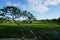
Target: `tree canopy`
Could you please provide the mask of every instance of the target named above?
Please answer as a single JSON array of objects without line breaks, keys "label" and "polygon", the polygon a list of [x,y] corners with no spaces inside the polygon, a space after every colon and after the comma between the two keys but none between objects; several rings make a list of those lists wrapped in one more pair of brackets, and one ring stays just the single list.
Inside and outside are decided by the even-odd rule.
[{"label": "tree canopy", "polygon": [[33,14],[32,14],[26,10],[24,11],[22,11],[18,8],[14,6],[5,6],[7,7],[2,7],[4,8],[0,9],[0,18],[5,18],[14,20],[18,19],[19,21],[20,17],[25,18],[27,18],[24,20],[28,20],[31,21],[36,19],[34,15],[33,17]]}]

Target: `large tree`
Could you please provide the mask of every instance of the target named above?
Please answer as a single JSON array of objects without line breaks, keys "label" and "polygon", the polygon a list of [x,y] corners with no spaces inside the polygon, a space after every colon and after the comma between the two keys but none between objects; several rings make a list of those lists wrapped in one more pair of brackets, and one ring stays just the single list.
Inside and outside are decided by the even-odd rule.
[{"label": "large tree", "polygon": [[32,15],[34,14],[31,14],[31,13],[27,11],[23,11],[23,18],[25,18],[25,21],[23,22],[28,23],[32,23],[32,19],[33,20],[36,18]]},{"label": "large tree", "polygon": [[13,20],[13,21],[19,25],[16,21],[16,19],[20,19],[20,17],[22,17],[26,19],[24,20],[29,20],[30,21],[34,19],[34,17],[30,12],[26,11],[22,11],[18,8],[14,6],[7,6],[5,7],[1,9],[0,8],[1,14],[0,15],[4,18],[8,18]]},{"label": "large tree", "polygon": [[10,16],[10,20],[11,19],[16,23],[19,25],[15,20],[18,18],[20,18],[21,14],[21,10],[16,7],[12,6],[7,6],[2,9],[0,9],[2,12],[0,15],[2,15],[3,18],[9,18]]}]

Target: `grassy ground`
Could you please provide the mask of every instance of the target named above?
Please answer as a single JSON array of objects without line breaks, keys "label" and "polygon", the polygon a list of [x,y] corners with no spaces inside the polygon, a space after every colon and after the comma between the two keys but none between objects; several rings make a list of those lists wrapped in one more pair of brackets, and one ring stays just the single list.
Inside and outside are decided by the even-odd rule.
[{"label": "grassy ground", "polygon": [[[46,40],[60,40],[60,25],[56,24],[57,23],[53,23],[45,22],[47,23],[41,22],[34,22],[31,24],[27,24],[21,23],[20,26],[24,28],[29,26],[30,27],[32,28],[34,32],[38,33],[38,35],[39,35],[41,39]],[[0,37],[18,37],[22,37],[23,33],[22,33],[17,24],[13,23],[1,23],[0,26]],[[23,29],[24,34],[26,35],[29,34],[27,35],[33,35],[30,33],[25,29]],[[21,36],[19,36],[19,35],[20,35]],[[32,37],[33,36],[31,36],[31,37]]]}]

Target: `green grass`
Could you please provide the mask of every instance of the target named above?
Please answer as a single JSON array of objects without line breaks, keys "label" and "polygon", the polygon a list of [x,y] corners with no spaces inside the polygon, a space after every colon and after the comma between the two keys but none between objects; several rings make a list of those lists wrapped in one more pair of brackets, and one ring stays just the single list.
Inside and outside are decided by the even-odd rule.
[{"label": "green grass", "polygon": [[[23,27],[23,30],[23,31],[25,35],[32,35],[28,30],[24,29],[24,28],[29,26],[30,27],[32,28],[34,32],[38,33],[41,38],[41,39],[46,40],[60,40],[59,36],[60,38],[60,25],[56,24],[57,23],[53,23],[45,22],[47,23],[41,22],[33,22],[32,24],[28,24],[22,23],[19,25]],[[18,37],[22,37],[23,33],[22,34],[21,30],[19,30],[19,28],[17,24],[13,23],[1,23],[0,26],[0,37]],[[19,36],[19,35],[20,35],[21,36]]]}]

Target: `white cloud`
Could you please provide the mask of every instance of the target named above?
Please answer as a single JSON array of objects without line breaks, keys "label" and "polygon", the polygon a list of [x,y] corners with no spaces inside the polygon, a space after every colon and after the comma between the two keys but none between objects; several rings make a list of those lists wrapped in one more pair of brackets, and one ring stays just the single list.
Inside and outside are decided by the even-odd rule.
[{"label": "white cloud", "polygon": [[[29,4],[30,7],[29,7],[31,11],[35,11],[40,13],[44,13],[48,11],[49,10],[48,6],[51,5],[56,5],[60,4],[60,0],[44,0],[46,1],[42,0],[28,0]],[[42,3],[43,3],[43,4],[42,5]]]},{"label": "white cloud", "polygon": [[28,0],[30,8],[29,6],[29,10],[31,11],[34,11],[40,13],[46,13],[44,12],[48,11],[49,8],[48,8],[42,4],[42,1],[41,3],[42,0]]},{"label": "white cloud", "polygon": [[39,13],[44,13],[50,9],[43,5],[35,5],[37,6],[30,7],[31,12],[32,11],[35,11]]},{"label": "white cloud", "polygon": [[[12,6],[16,6],[19,7],[24,10],[33,11],[40,13],[44,13],[48,11],[49,10],[48,6],[51,5],[56,5],[60,4],[60,0],[44,0],[46,1],[40,0],[29,0],[27,1],[28,5],[24,5],[19,3],[20,2],[12,3],[8,1],[7,0],[6,5]],[[43,4],[42,5],[42,3],[43,3]]]},{"label": "white cloud", "polygon": [[20,2],[12,3],[8,1],[6,3],[6,6],[15,6],[20,8],[26,10],[26,6],[19,3]]},{"label": "white cloud", "polygon": [[7,3],[6,1],[6,6],[18,6],[20,4],[18,3],[12,3],[8,1]]},{"label": "white cloud", "polygon": [[29,5],[32,5],[33,6],[39,3],[39,0],[28,0]]},{"label": "white cloud", "polygon": [[11,2],[6,2],[7,7],[8,6],[11,6]]},{"label": "white cloud", "polygon": [[60,0],[48,0],[44,2],[44,5],[48,6],[51,5],[56,5],[60,4]]}]

